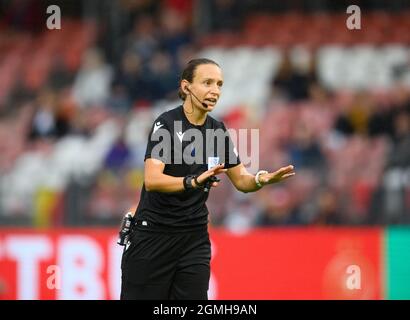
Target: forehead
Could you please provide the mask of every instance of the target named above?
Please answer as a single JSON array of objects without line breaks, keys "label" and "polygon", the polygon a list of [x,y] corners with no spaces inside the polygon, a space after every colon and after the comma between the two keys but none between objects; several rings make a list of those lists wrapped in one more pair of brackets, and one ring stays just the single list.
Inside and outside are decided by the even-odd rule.
[{"label": "forehead", "polygon": [[212,79],[218,81],[223,81],[223,77],[221,69],[216,65],[214,64],[204,64],[197,66],[195,71],[194,78],[193,80]]}]

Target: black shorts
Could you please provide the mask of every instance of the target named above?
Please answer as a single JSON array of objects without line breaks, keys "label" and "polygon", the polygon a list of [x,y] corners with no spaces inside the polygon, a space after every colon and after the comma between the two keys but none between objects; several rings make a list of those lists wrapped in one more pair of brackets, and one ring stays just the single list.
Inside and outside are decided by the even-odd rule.
[{"label": "black shorts", "polygon": [[121,266],[122,272],[121,299],[143,299],[160,300],[173,299],[196,300],[206,300],[210,276],[211,247],[207,228],[204,227],[194,231],[177,232],[151,231],[136,229],[130,237],[130,245],[124,249]]}]

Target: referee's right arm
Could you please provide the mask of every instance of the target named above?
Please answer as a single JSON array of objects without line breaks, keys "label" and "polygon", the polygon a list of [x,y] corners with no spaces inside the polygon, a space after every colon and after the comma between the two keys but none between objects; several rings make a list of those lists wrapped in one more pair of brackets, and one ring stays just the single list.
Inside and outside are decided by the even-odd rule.
[{"label": "referee's right arm", "polygon": [[180,192],[184,190],[183,177],[175,177],[167,175],[163,173],[165,165],[162,161],[156,159],[150,158],[145,160],[144,178],[144,182],[146,191],[152,191],[169,193],[176,192]]}]

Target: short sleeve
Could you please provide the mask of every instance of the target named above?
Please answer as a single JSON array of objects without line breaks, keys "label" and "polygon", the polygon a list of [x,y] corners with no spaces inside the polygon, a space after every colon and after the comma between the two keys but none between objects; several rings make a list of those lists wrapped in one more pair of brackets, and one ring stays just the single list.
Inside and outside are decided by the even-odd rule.
[{"label": "short sleeve", "polygon": [[225,163],[225,168],[231,168],[241,163],[237,149],[234,144],[228,131],[223,123],[222,124],[222,128],[226,134],[225,145]]},{"label": "short sleeve", "polygon": [[169,127],[164,119],[161,116],[155,120],[149,134],[148,139],[147,146],[145,154],[144,161],[149,158],[151,158],[159,160],[166,164],[170,164],[172,159],[171,160],[172,144],[172,136]]}]

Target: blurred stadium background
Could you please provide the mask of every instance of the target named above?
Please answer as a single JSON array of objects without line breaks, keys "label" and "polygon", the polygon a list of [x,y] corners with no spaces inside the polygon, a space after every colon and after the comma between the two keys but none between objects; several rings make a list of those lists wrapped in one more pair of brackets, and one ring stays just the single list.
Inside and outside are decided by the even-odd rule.
[{"label": "blurred stadium background", "polygon": [[[121,248],[115,244],[118,225],[124,213],[137,205],[143,180],[143,158],[148,130],[158,113],[180,103],[177,97],[178,77],[182,68],[192,57],[206,57],[216,60],[224,70],[225,82],[222,98],[212,115],[224,121],[229,128],[258,128],[260,132],[260,168],[271,170],[292,162],[298,174],[288,182],[250,194],[240,194],[226,181],[209,199],[213,259],[210,299],[410,299],[410,228],[410,134],[410,0],[365,0],[361,1],[291,0],[286,1],[238,0],[86,0],[82,1],[0,0],[0,299],[118,299]],[[346,8],[353,3],[361,8],[361,30],[348,30]],[[47,30],[48,5],[61,7],[61,30]],[[49,279],[53,264],[61,270],[61,289],[50,289]]]}]

